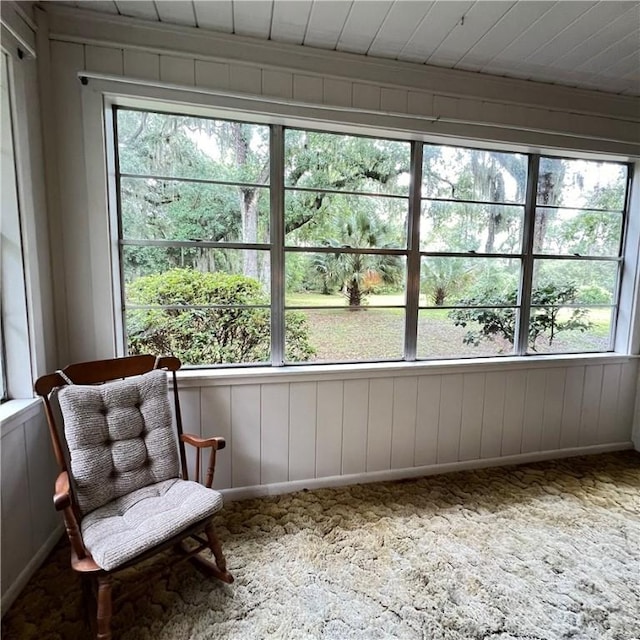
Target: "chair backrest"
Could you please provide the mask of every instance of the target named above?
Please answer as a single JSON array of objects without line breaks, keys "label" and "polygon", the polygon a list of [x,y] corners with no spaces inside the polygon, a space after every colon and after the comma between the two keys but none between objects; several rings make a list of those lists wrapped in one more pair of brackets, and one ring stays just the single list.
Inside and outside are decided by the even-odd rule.
[{"label": "chair backrest", "polygon": [[[179,476],[180,466],[168,395],[166,371],[155,370],[156,365],[171,369],[174,377],[174,400],[179,401],[175,385],[175,372],[181,365],[176,358],[155,359],[151,355],[123,358],[71,365],[60,372],[38,379],[35,390],[44,397],[54,447],[62,469],[69,471],[79,512],[85,514],[116,498],[148,485]],[[58,387],[58,400],[64,423],[64,431],[69,462],[68,469],[51,410],[49,394]],[[178,432],[182,432],[178,402],[176,409]],[[179,448],[184,461],[184,449]]]}]

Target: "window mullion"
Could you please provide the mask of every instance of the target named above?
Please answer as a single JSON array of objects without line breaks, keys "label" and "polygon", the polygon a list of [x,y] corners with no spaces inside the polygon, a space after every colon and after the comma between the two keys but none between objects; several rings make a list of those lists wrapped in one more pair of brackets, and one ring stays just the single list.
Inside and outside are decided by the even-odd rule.
[{"label": "window mullion", "polygon": [[284,128],[280,125],[271,125],[270,130],[270,219],[271,241],[271,360],[273,366],[282,366],[284,362],[284,343],[285,339],[284,318],[284,288],[285,284],[284,245]]},{"label": "window mullion", "polygon": [[527,177],[528,175],[525,210],[525,217],[523,233],[523,253],[519,297],[519,307],[515,351],[517,355],[526,355],[528,348],[528,339],[531,303],[533,270],[534,265],[533,252],[534,237],[539,160],[539,155],[533,154],[529,156]]},{"label": "window mullion", "polygon": [[420,225],[421,203],[422,166],[423,148],[422,142],[413,141],[411,148],[411,181],[408,218],[408,243],[406,299],[405,334],[405,361],[415,361],[417,352],[417,336],[420,281],[420,241],[419,237]]}]

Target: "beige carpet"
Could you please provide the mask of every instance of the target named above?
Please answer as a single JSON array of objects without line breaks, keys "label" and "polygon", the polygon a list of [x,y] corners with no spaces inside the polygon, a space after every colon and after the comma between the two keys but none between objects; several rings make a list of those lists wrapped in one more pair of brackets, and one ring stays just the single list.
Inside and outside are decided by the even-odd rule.
[{"label": "beige carpet", "polygon": [[[435,640],[512,639],[640,640],[640,455],[627,452],[533,465],[459,473],[409,481],[305,492],[274,498],[228,503],[218,520],[219,529],[236,583],[230,586],[208,581],[188,564],[114,613],[115,637],[130,640],[317,638],[337,640],[390,638]],[[87,638],[80,616],[80,595],[77,581],[68,567],[68,549],[61,543],[2,621],[2,638]]]}]

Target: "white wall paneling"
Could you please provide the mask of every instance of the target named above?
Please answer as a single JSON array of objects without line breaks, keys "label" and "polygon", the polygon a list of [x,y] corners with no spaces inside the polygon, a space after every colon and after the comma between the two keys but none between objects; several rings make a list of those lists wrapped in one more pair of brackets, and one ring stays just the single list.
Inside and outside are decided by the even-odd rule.
[{"label": "white wall paneling", "polygon": [[341,475],[342,443],[343,426],[342,422],[344,393],[344,383],[339,380],[318,382],[317,393],[316,418],[316,477]]},{"label": "white wall paneling", "polygon": [[525,408],[522,433],[521,450],[522,453],[527,453],[539,450],[541,444],[542,428],[544,412],[544,402],[546,382],[546,372],[543,368],[536,370],[532,370],[527,373],[527,381],[525,401]]},{"label": "white wall paneling", "polygon": [[565,365],[559,364],[512,370],[507,366],[468,373],[437,373],[362,375],[341,379],[337,373],[330,380],[306,371],[294,381],[273,379],[255,383],[222,375],[183,390],[191,392],[190,404],[201,409],[191,413],[188,423],[201,414],[203,436],[224,435],[229,445],[219,454],[216,487],[240,489],[255,486],[301,488],[306,481],[314,486],[333,483],[342,476],[346,482],[378,478],[383,474],[399,477],[463,465],[467,468],[506,459],[512,462],[630,447],[634,408],[637,361],[631,358],[607,364]]},{"label": "white wall paneling", "polygon": [[583,391],[582,413],[581,417],[579,443],[581,445],[597,441],[597,436],[599,417],[600,402],[602,389],[603,369],[601,365],[586,367]]},{"label": "white wall paneling", "polygon": [[437,455],[437,442],[440,411],[440,400],[442,376],[421,376],[418,380],[418,389],[417,412],[415,446],[415,465],[431,465],[436,463]]},{"label": "white wall paneling", "polygon": [[437,442],[437,463],[450,463],[458,460],[460,440],[461,418],[461,411],[463,399],[463,374],[448,374],[441,377],[440,406]]},{"label": "white wall paneling", "polygon": [[628,435],[628,425],[633,423],[634,419],[634,408],[636,388],[636,380],[638,376],[636,371],[636,367],[634,363],[626,363],[621,366],[619,391],[618,398],[617,414],[610,437],[614,440],[624,440]]},{"label": "white wall paneling", "polygon": [[585,367],[571,367],[566,373],[563,400],[563,408],[561,425],[560,448],[566,448],[578,446],[579,442],[579,438],[585,369]]},{"label": "white wall paneling", "polygon": [[504,407],[502,441],[501,455],[506,456],[515,455],[521,453],[522,439],[522,433],[524,426],[524,416],[527,382],[527,371],[522,370],[510,372],[507,376]]},{"label": "white wall paneling", "polygon": [[495,458],[501,455],[506,382],[507,375],[503,372],[490,372],[486,374],[482,417],[481,458]]},{"label": "white wall paneling", "polygon": [[[546,372],[544,404],[542,436],[541,437],[541,450],[554,450],[559,448],[561,431],[566,377],[566,369],[551,369]],[[615,401],[617,404],[617,397]]]},{"label": "white wall paneling", "polygon": [[301,480],[315,476],[316,462],[316,427],[317,405],[317,384],[313,382],[299,382],[290,384],[289,452],[289,481]]},{"label": "white wall paneling", "polygon": [[460,438],[459,459],[466,460],[475,459],[480,457],[483,421],[477,418],[483,415],[485,394],[485,373],[472,373],[464,375],[463,386],[463,395]]},{"label": "white wall paneling", "polygon": [[195,85],[195,62],[192,58],[160,55],[160,78],[162,82],[183,85]]},{"label": "white wall paneling", "polygon": [[[86,67],[90,68],[102,73],[117,75],[123,75],[125,71],[124,62],[124,53],[122,49],[110,47],[98,46],[87,46],[85,49],[86,63]],[[131,60],[129,60],[128,71],[132,72],[131,64]]]},{"label": "white wall paneling", "polygon": [[1,578],[2,610],[3,615],[37,568],[61,536],[63,529],[61,518],[54,510],[52,499],[57,468],[49,439],[48,430],[42,409],[38,406],[35,410],[26,412],[21,420],[2,424],[0,450],[1,454],[1,514],[2,574]]},{"label": "white wall paneling", "polygon": [[345,380],[344,385],[343,414],[342,421],[343,425],[342,446],[342,474],[366,473],[368,420],[369,380]]},{"label": "white wall paneling", "polygon": [[393,379],[389,378],[369,380],[369,398],[367,448],[367,472],[385,470],[390,468],[392,430],[393,418]]},{"label": "white wall paneling", "polygon": [[[30,544],[23,544],[24,535],[31,535],[31,520],[25,430],[24,426],[3,435],[1,452],[2,472],[1,498],[2,502],[2,586],[11,585],[18,577],[21,571],[28,563],[32,549]],[[8,473],[11,468],[14,472]]]},{"label": "white wall paneling", "polygon": [[156,80],[160,80],[160,57],[158,54],[135,50],[126,49],[123,51],[124,59],[124,75],[129,77]]},{"label": "white wall paneling", "polygon": [[394,378],[394,396],[392,422],[391,461],[391,468],[396,469],[408,468],[414,465],[417,409],[417,377],[412,377]]},{"label": "white wall paneling", "polygon": [[260,484],[261,455],[261,402],[260,398],[261,392],[260,386],[256,385],[246,385],[231,387],[231,435],[232,445],[227,455],[231,454],[232,478],[232,486],[237,487],[256,485]]},{"label": "white wall paneling", "polygon": [[285,383],[277,384],[263,385],[261,396],[261,449],[260,453],[261,473],[261,484],[268,484],[287,481],[289,456],[288,446],[289,442],[289,384]]},{"label": "white wall paneling", "polygon": [[599,444],[609,442],[616,433],[616,423],[618,419],[617,408],[619,399],[618,394],[620,386],[621,367],[612,365],[604,365],[599,409],[598,410],[598,421],[596,438]]}]

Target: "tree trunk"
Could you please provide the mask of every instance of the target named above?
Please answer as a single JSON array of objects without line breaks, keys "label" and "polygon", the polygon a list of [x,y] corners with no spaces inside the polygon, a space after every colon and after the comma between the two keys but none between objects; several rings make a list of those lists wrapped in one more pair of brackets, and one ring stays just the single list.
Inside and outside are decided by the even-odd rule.
[{"label": "tree trunk", "polygon": [[[258,195],[255,189],[241,189],[241,196],[242,236],[243,242],[252,243],[257,243],[258,209]],[[257,250],[250,249],[243,252],[243,274],[254,279],[259,279]]]},{"label": "tree trunk", "polygon": [[534,249],[538,251],[542,250],[547,233],[548,223],[547,209],[542,208],[546,205],[554,206],[558,204],[560,198],[559,187],[560,189],[564,178],[564,168],[561,164],[562,170],[555,175],[551,172],[543,173],[539,176],[537,192],[537,201],[539,204],[536,210],[536,224],[534,238]]},{"label": "tree trunk", "polygon": [[[257,243],[258,194],[257,190],[252,188],[241,188],[240,193],[240,205],[242,242]],[[243,168],[247,164],[248,148],[248,141],[245,137],[241,123],[233,122],[229,124],[231,132],[237,168]],[[257,279],[259,278],[257,254],[256,250],[246,250],[243,255],[243,275]]]},{"label": "tree trunk", "polygon": [[347,286],[348,303],[350,308],[357,307],[361,306],[362,298],[362,293],[357,279],[352,278]]}]

